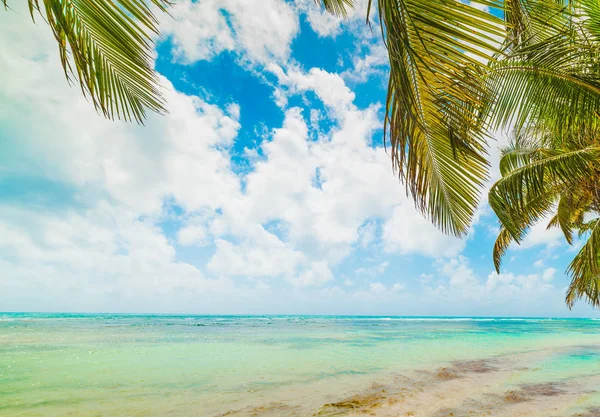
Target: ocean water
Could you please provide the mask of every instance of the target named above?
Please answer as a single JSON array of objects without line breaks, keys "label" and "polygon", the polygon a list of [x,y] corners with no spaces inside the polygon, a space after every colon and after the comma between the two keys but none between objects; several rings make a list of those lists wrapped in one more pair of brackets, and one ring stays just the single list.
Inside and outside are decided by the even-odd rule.
[{"label": "ocean water", "polygon": [[0,417],[70,416],[111,417],[132,416],[304,416],[355,415],[459,417],[485,415],[600,416],[600,320],[585,319],[458,318],[269,316],[223,316],[0,313]]}]

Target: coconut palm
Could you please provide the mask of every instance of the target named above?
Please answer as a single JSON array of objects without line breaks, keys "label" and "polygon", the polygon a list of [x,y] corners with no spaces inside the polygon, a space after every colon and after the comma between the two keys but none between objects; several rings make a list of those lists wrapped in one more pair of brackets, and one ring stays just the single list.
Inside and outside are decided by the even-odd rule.
[{"label": "coconut palm", "polygon": [[512,242],[520,243],[532,225],[553,214],[548,227],[560,227],[568,243],[573,244],[574,231],[588,239],[567,269],[572,281],[565,300],[571,308],[576,300],[583,298],[596,307],[600,305],[600,226],[596,228],[600,211],[600,122],[598,118],[600,102],[600,5],[597,1],[586,0],[554,5],[554,9],[549,8],[532,12],[536,24],[543,25],[534,34],[513,45],[506,58],[492,63],[490,76],[491,88],[495,98],[494,105],[488,112],[497,125],[513,125],[517,133],[510,147],[504,150],[500,165],[502,178],[491,187],[488,201],[500,220],[502,227],[494,247],[494,263],[499,272],[502,256]]}]

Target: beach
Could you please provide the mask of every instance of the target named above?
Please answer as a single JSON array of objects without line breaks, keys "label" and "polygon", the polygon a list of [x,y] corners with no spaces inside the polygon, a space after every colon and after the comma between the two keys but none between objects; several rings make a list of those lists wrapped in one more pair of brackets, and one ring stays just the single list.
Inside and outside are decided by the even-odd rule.
[{"label": "beach", "polygon": [[133,416],[363,416],[557,416],[594,417],[600,415],[600,321],[592,319],[409,317],[283,316],[224,316],[0,313],[0,416],[22,417],[79,416],[110,417]]}]

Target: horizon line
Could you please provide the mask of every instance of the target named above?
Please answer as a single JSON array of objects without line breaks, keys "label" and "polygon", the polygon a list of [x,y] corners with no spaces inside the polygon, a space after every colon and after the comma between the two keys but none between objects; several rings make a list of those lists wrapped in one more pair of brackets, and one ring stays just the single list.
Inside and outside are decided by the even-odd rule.
[{"label": "horizon line", "polygon": [[88,311],[84,312],[80,311],[0,311],[0,315],[9,314],[48,314],[95,315],[145,316],[180,316],[203,317],[328,317],[333,318],[338,317],[363,318],[415,318],[464,319],[468,318],[485,319],[594,319],[600,317],[584,316],[571,317],[561,316],[495,316],[485,315],[481,316],[471,315],[393,315],[369,314],[301,314],[295,313],[291,314],[281,313],[250,313],[244,314],[222,313],[194,313],[172,312],[98,312]]}]

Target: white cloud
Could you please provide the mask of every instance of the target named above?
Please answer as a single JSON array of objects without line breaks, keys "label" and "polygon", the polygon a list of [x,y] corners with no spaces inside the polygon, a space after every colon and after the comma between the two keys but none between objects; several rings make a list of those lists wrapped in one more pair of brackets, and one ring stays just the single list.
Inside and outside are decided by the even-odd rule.
[{"label": "white cloud", "polygon": [[191,63],[201,60],[208,60],[224,51],[230,51],[236,48],[237,42],[218,1],[180,1],[170,12],[172,18],[166,15],[161,25],[161,31],[165,37],[171,36],[174,45],[173,53],[176,58],[187,63]]},{"label": "white cloud", "polygon": [[207,244],[207,230],[205,224],[195,224],[191,223],[193,224],[188,224],[180,229],[177,234],[177,239],[179,244],[186,246],[190,246],[195,245],[199,246]]},{"label": "white cloud", "polygon": [[306,73],[296,68],[290,68],[287,72],[279,66],[275,64],[271,64],[266,68],[278,77],[280,86],[287,86],[290,90],[287,94],[293,94],[310,90],[315,92],[323,102],[327,106],[338,112],[338,117],[343,116],[345,111],[351,108],[356,95],[347,87],[343,79],[340,75],[328,72],[318,68],[312,68]]},{"label": "white cloud", "polygon": [[345,71],[342,75],[345,79],[361,82],[367,81],[372,74],[383,74],[389,63],[388,52],[383,42],[379,41],[369,45],[367,54],[363,56],[358,55],[353,58],[353,68]]},{"label": "white cloud", "polygon": [[369,247],[377,238],[377,224],[373,222],[368,222],[359,228],[359,245],[364,248]]},{"label": "white cloud", "polygon": [[491,272],[485,280],[480,279],[470,265],[469,259],[463,256],[459,256],[450,260],[437,262],[439,277],[438,286],[434,291],[429,285],[431,279],[426,280],[426,288],[432,291],[449,298],[453,297],[475,299],[480,301],[493,299],[504,302],[513,299],[519,299],[536,298],[542,293],[556,290],[552,284],[556,272],[555,268],[548,268],[540,273],[528,274],[501,273]]},{"label": "white cloud", "polygon": [[545,282],[550,282],[553,280],[556,273],[556,269],[551,267],[544,270],[544,271],[542,275],[542,280]]},{"label": "white cloud", "polygon": [[219,275],[245,277],[270,277],[285,276],[290,277],[294,275],[302,263],[306,261],[304,254],[278,239],[275,235],[263,230],[254,234],[254,240],[246,240],[238,245],[222,239],[216,240],[216,253],[211,259],[207,266],[209,270]]},{"label": "white cloud", "polygon": [[496,273],[495,271],[489,274],[485,287],[487,291],[494,291],[498,293],[502,293],[507,296],[522,295],[522,293],[531,294],[546,291],[553,290],[554,286],[548,283],[553,280],[556,270],[552,268],[548,268],[540,274],[534,274],[522,275],[510,273]]},{"label": "white cloud", "polygon": [[329,268],[327,262],[320,261],[318,262],[313,262],[309,269],[305,270],[297,279],[293,279],[292,282],[295,286],[302,287],[321,286],[330,281],[334,280],[333,274]]},{"label": "white cloud", "polygon": [[[263,248],[256,235],[259,229],[255,226],[280,221],[285,231],[284,243],[288,251],[299,251],[306,259],[287,263],[296,266],[303,277],[299,282],[316,282],[307,262],[326,262],[334,266],[350,253],[353,244],[369,245],[376,237],[376,225],[369,220],[375,218],[389,219],[384,227],[384,240],[389,251],[420,254],[433,257],[454,256],[464,247],[464,242],[446,236],[439,232],[415,211],[412,203],[403,194],[389,167],[389,158],[381,148],[371,148],[370,136],[380,126],[376,116],[376,108],[358,109],[353,105],[354,95],[339,76],[315,68],[305,73],[297,69],[285,71],[274,64],[270,68],[288,89],[288,94],[295,94],[310,90],[315,92],[332,113],[339,126],[315,142],[311,138],[310,129],[300,108],[287,109],[283,126],[274,130],[270,138],[261,145],[263,158],[254,164],[254,169],[245,176],[245,193],[238,198],[232,198],[221,206],[222,214],[211,222],[211,233],[215,235],[231,234],[246,243],[238,244],[229,243],[225,252],[223,241],[210,264],[213,271],[225,272],[233,265],[241,271],[250,260],[240,254],[234,262],[223,253],[272,250],[269,246]],[[292,270],[271,270],[264,266],[269,275],[293,276]],[[247,264],[253,275],[258,275],[256,264]],[[390,193],[389,189],[398,189],[398,193]]]},{"label": "white cloud", "polygon": [[373,282],[375,283],[371,283],[369,287],[370,292],[374,294],[381,294],[387,292],[387,287],[386,289],[385,285],[380,282]]},{"label": "white cloud", "polygon": [[371,267],[361,267],[355,270],[356,275],[361,275],[373,278],[377,276],[382,275],[387,269],[389,265],[389,262],[385,261]]},{"label": "white cloud", "polygon": [[115,291],[123,295],[170,293],[187,289],[193,293],[232,288],[229,279],[209,280],[197,267],[178,260],[175,249],[156,224],[160,219],[165,202],[172,199],[188,210],[204,209],[210,211],[221,205],[223,199],[239,194],[239,180],[231,170],[227,147],[231,145],[239,127],[234,106],[229,109],[230,114],[197,98],[176,92],[166,79],[161,80],[170,111],[168,116],[150,116],[145,127],[104,120],[82,96],[78,88],[68,86],[63,74],[50,30],[45,24],[32,24],[25,8],[1,14],[2,25],[8,35],[0,40],[0,71],[10,77],[11,82],[0,85],[0,124],[11,128],[3,131],[4,140],[11,144],[11,157],[1,159],[2,174],[10,177],[41,178],[59,188],[45,187],[47,193],[59,193],[58,198],[72,198],[74,207],[36,209],[21,205],[5,203],[0,211],[2,276],[5,283],[22,287],[24,296],[37,287],[104,293]]},{"label": "white cloud", "polygon": [[235,51],[243,53],[245,58],[257,63],[266,63],[273,59],[284,60],[289,56],[291,43],[298,31],[298,18],[288,3],[282,0],[184,0],[176,3],[170,11],[172,18],[166,17],[162,20],[161,31],[164,36],[171,37],[174,47],[174,57],[185,63],[191,63],[201,60],[208,60],[225,51]]},{"label": "white cloud", "polygon": [[469,266],[469,262],[467,258],[463,256],[459,256],[459,257],[451,259],[441,264],[441,265],[438,271],[449,279],[449,285],[454,288],[465,289],[471,289],[479,285],[479,280],[472,269]]},{"label": "white cloud", "polygon": [[6,206],[2,207],[3,217],[0,221],[0,272],[2,288],[8,288],[13,297],[31,297],[30,293],[39,298],[58,295],[62,298],[72,292],[91,296],[115,293],[121,296],[155,296],[184,291],[195,294],[229,290],[233,284],[227,279],[209,279],[195,266],[177,260],[175,251],[160,230],[149,222],[138,220],[134,212],[103,204],[96,208],[80,213],[45,214],[37,211],[17,210]]},{"label": "white cloud", "polygon": [[513,249],[527,249],[539,246],[546,246],[546,248],[551,249],[561,246],[564,240],[564,236],[559,228],[554,227],[547,230],[547,226],[549,219],[544,219],[530,228],[524,240],[518,245],[513,245]]},{"label": "white cloud", "polygon": [[[109,122],[98,116],[76,88],[69,88],[61,72],[57,56],[50,53],[42,58],[38,56],[23,57],[19,60],[2,59],[0,65],[7,74],[20,74],[0,90],[3,99],[0,105],[2,121],[13,125],[10,141],[17,144],[15,152],[23,152],[29,163],[24,164],[8,161],[3,165],[14,175],[42,175],[49,179],[88,189],[97,188],[106,192],[109,197],[141,213],[152,215],[160,213],[164,198],[172,196],[181,204],[190,209],[220,206],[222,196],[238,193],[239,181],[231,171],[228,152],[223,147],[231,144],[240,124],[218,108],[197,98],[176,92],[166,78],[162,80],[170,114],[163,117],[151,115],[144,127],[116,122]],[[46,38],[41,38],[38,48],[50,51],[55,46]],[[29,103],[35,103],[35,122],[29,120],[31,108]],[[36,49],[16,43],[13,48]],[[203,192],[190,192],[193,188]]]},{"label": "white cloud", "polygon": [[437,229],[426,219],[415,213],[415,208],[411,201],[405,200],[403,203],[395,207],[392,215],[383,226],[383,241],[387,252],[397,252],[401,254],[420,254],[434,258],[451,257],[455,256],[463,250],[466,244],[466,240],[453,237],[444,234]]},{"label": "white cloud", "polygon": [[[166,79],[162,80],[170,114],[163,117],[151,115],[145,127],[109,122],[97,116],[75,88],[69,89],[64,81],[56,55],[20,54],[14,51],[52,50],[52,41],[45,27],[31,27],[38,38],[17,40],[11,47],[12,53],[2,55],[2,66],[6,73],[20,75],[3,88],[3,117],[15,125],[13,141],[18,143],[36,168],[43,167],[43,176],[95,195],[83,197],[89,205],[107,204],[115,209],[131,211],[131,222],[140,216],[148,216],[149,226],[161,218],[166,200],[179,205],[187,214],[184,226],[176,235],[178,243],[184,245],[208,245],[214,242],[216,251],[206,266],[210,272],[219,276],[279,276],[297,278],[308,284],[325,282],[331,279],[329,267],[340,262],[360,239],[367,245],[370,232],[358,231],[371,218],[388,218],[399,204],[405,211],[403,217],[393,219],[396,227],[423,221],[403,195],[389,167],[389,158],[381,148],[371,148],[370,137],[380,126],[375,106],[360,111],[353,105],[354,95],[339,75],[316,69],[308,71],[274,69],[291,94],[311,90],[319,96],[339,125],[318,141],[312,141],[307,124],[299,109],[287,109],[284,125],[273,131],[271,139],[262,143],[262,155],[245,178],[245,192],[241,187],[241,178],[231,171],[229,150],[240,128],[238,117],[245,110],[233,103],[225,111],[198,98],[176,92]],[[280,221],[287,233],[281,238],[266,231],[264,224]],[[37,121],[22,120],[27,103],[35,103]],[[437,256],[430,247],[413,247],[409,252]],[[211,2],[201,2],[194,6],[183,3],[179,7],[209,7]],[[7,30],[19,30],[20,22],[11,22]],[[167,243],[170,259],[174,259],[174,248]],[[240,33],[252,29],[239,27]],[[386,239],[394,241],[388,230]],[[433,240],[442,236],[431,233]],[[11,169],[24,169],[15,165]]]},{"label": "white cloud", "polygon": [[360,24],[366,32],[367,26],[365,22],[367,9],[368,0],[356,0],[354,8],[347,8],[348,14],[346,18],[337,17],[329,13],[322,8],[318,8],[313,0],[295,0],[296,6],[300,12],[305,13],[308,22],[313,30],[321,37],[335,37],[340,33],[343,27],[350,27],[355,34]]}]

